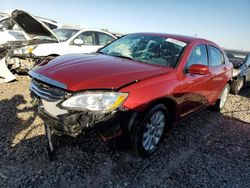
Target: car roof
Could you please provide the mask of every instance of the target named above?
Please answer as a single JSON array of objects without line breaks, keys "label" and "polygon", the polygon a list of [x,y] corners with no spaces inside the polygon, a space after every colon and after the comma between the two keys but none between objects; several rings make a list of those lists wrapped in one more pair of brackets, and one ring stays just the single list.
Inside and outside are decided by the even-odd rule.
[{"label": "car roof", "polygon": [[76,26],[63,26],[55,29],[62,29],[75,30],[79,30],[80,32],[87,31],[95,31],[99,32],[108,33],[109,35],[113,35],[114,34],[101,30],[88,28],[84,28]]},{"label": "car roof", "polygon": [[209,42],[212,42],[205,39],[194,37],[182,35],[173,34],[157,33],[153,33],[149,32],[151,33],[145,32],[147,33],[143,32],[140,32],[142,33],[131,33],[134,34],[138,34],[152,36],[156,36],[164,38],[171,38],[182,41],[188,43],[195,40],[201,40]]}]

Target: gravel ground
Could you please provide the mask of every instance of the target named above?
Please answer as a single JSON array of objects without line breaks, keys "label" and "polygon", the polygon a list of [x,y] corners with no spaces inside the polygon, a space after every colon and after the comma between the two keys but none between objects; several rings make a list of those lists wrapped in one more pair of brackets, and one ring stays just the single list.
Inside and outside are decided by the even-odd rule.
[{"label": "gravel ground", "polygon": [[176,126],[168,133],[160,149],[152,156],[143,160],[132,155],[127,151],[113,151],[106,144],[102,143],[96,135],[87,136],[80,136],[75,139],[67,137],[56,137],[55,142],[57,146],[56,155],[56,160],[52,162],[48,161],[46,153],[43,124],[31,106],[28,88],[29,81],[28,77],[19,77],[17,82],[6,84],[0,84],[0,187],[38,187],[115,187],[250,187],[250,88],[246,88],[239,96],[230,95],[226,108],[222,114],[205,110],[187,119]]}]

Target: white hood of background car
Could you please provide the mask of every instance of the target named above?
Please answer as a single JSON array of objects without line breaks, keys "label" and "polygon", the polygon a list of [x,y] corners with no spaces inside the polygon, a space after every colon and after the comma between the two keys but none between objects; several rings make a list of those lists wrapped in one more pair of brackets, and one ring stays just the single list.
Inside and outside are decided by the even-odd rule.
[{"label": "white hood of background car", "polygon": [[15,9],[11,14],[12,19],[17,23],[20,28],[32,38],[35,36],[43,36],[52,38],[56,41],[59,42],[59,41],[54,33],[43,23],[37,19],[35,17],[24,11]]},{"label": "white hood of background car", "polygon": [[50,54],[54,54],[61,55],[67,53],[68,53],[68,48],[69,48],[67,44],[64,42],[60,42],[62,43],[50,43],[38,44],[37,47],[31,52],[36,56],[46,56]]}]

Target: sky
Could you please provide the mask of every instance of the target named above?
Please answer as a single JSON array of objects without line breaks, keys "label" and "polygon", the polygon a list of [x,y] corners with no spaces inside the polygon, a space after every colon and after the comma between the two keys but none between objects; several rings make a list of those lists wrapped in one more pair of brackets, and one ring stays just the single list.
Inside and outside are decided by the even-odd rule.
[{"label": "sky", "polygon": [[62,0],[0,0],[0,12],[15,9],[22,9],[34,15],[47,18],[52,19],[64,24],[73,24],[96,29],[107,29],[114,32],[124,33],[145,32],[154,32],[178,34],[191,36],[195,36],[213,41],[222,47],[229,49],[234,49],[250,51],[250,0],[143,0],[69,0],[66,1]]}]

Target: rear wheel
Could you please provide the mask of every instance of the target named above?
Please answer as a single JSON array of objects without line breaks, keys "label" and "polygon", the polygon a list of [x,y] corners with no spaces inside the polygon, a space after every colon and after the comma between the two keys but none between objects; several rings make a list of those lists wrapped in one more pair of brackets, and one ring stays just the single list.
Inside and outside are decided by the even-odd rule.
[{"label": "rear wheel", "polygon": [[240,77],[241,78],[238,78],[232,82],[231,91],[233,94],[238,95],[243,87],[244,85],[244,78]]},{"label": "rear wheel", "polygon": [[141,118],[139,118],[135,123],[132,132],[131,141],[132,147],[136,154],[142,157],[144,157],[148,156],[152,154],[157,150],[158,146],[162,139],[166,130],[167,125],[168,127],[169,118],[168,111],[166,107],[162,104],[159,104],[150,109],[146,114],[146,115]]},{"label": "rear wheel", "polygon": [[214,106],[214,107],[216,111],[220,111],[224,109],[222,108],[224,108],[226,103],[228,99],[230,88],[229,84],[226,84],[221,93],[220,98],[219,98]]}]

